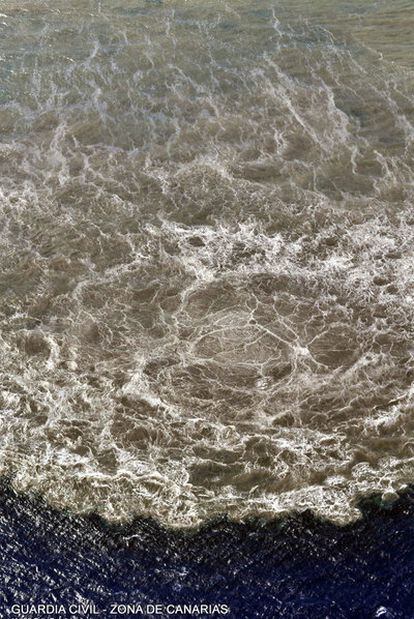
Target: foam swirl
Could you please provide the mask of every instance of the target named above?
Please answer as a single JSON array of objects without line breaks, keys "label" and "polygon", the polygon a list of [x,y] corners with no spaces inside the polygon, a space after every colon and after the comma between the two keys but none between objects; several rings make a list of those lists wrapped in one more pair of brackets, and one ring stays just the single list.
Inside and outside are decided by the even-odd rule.
[{"label": "foam swirl", "polygon": [[5,1],[1,69],[3,89],[0,111],[1,219],[1,469],[19,489],[40,491],[51,503],[78,511],[95,510],[109,519],[127,518],[136,513],[155,516],[171,526],[191,526],[224,511],[234,518],[306,509],[342,523],[359,517],[355,504],[360,495],[379,490],[388,498],[413,479],[413,241],[413,76],[410,66],[369,48],[337,17],[337,29],[321,23],[320,15],[298,19],[285,4],[277,11],[273,2],[220,4],[124,2],[26,3]]}]

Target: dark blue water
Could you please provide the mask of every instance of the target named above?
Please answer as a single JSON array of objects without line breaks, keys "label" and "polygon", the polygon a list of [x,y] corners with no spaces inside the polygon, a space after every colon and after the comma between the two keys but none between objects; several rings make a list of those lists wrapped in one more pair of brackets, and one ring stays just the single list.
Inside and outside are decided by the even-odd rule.
[{"label": "dark blue water", "polygon": [[[254,617],[323,618],[414,618],[414,493],[411,489],[391,507],[384,510],[374,498],[363,505],[363,520],[343,528],[317,520],[306,514],[267,524],[256,521],[245,524],[235,524],[222,519],[192,534],[165,530],[152,521],[140,520],[123,527],[109,526],[96,517],[80,518],[47,508],[39,499],[16,495],[3,481],[0,500],[0,544],[2,549],[0,583],[2,616],[12,616],[12,604],[47,603],[70,605],[80,599],[92,601],[101,612],[100,617],[109,617],[110,603],[171,604],[228,604],[231,608],[230,617],[250,619]],[[82,616],[54,614],[49,616]],[[163,614],[157,616],[184,616]]]}]

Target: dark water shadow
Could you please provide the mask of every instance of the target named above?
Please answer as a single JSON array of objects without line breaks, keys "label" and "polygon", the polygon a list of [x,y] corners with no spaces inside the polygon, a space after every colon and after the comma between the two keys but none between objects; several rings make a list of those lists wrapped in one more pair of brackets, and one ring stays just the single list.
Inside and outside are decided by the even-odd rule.
[{"label": "dark water shadow", "polygon": [[[11,616],[12,604],[47,603],[72,604],[81,598],[92,601],[101,612],[100,617],[109,617],[110,603],[161,604],[229,604],[231,618],[356,618],[375,617],[412,619],[414,615],[414,489],[409,489],[392,505],[384,506],[376,496],[361,503],[363,516],[359,522],[343,527],[320,521],[308,513],[269,522],[254,520],[242,524],[229,521],[224,517],[195,531],[174,531],[163,528],[155,520],[138,519],[126,525],[112,526],[96,516],[79,517],[47,507],[41,499],[15,493],[6,479],[0,483],[0,598],[1,616]],[[168,615],[166,611],[156,617],[183,616],[179,614]],[[185,616],[221,616],[203,613]]]}]

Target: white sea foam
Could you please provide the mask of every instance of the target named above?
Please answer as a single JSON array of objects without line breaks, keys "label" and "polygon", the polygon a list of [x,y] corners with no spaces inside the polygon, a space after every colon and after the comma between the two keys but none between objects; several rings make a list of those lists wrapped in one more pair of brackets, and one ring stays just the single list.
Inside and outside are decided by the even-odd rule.
[{"label": "white sea foam", "polygon": [[356,518],[358,497],[375,491],[387,497],[413,480],[413,273],[414,261],[412,73],[357,42],[344,27],[343,35],[310,19],[295,19],[289,8],[266,2],[255,10],[247,3],[197,5],[110,3],[91,13],[89,3],[24,4],[6,1],[2,10],[15,27],[5,33],[1,69],[5,92],[0,109],[1,221],[0,290],[1,426],[0,469],[19,489],[39,491],[53,504],[79,511],[95,510],[109,519],[126,519],[137,513],[151,515],[172,526],[191,526],[224,511],[236,519],[256,513],[267,517],[305,508],[342,523]]}]

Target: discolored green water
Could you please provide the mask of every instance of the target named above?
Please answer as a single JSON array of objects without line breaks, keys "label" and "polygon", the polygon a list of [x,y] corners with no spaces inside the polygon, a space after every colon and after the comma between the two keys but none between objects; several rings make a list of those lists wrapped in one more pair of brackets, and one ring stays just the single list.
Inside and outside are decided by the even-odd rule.
[{"label": "discolored green water", "polygon": [[342,523],[357,517],[356,499],[378,489],[386,496],[413,480],[413,281],[413,44],[414,7],[411,2],[211,2],[85,2],[9,2],[1,2],[0,75],[1,252],[0,256],[1,472],[11,475],[17,488],[39,490],[52,503],[80,511],[95,509],[110,520],[148,513],[173,526],[193,525],[222,511],[238,518],[307,508]]}]

